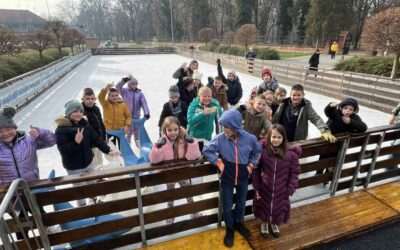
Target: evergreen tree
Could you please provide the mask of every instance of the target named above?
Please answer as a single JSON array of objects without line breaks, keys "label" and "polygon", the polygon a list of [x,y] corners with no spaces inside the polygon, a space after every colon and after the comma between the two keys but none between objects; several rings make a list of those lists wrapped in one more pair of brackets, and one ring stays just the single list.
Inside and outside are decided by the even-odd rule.
[{"label": "evergreen tree", "polygon": [[290,15],[288,10],[293,6],[293,0],[280,0],[279,3],[278,25],[280,33],[279,36],[280,36],[280,40],[287,39],[288,36],[292,29],[292,19]]},{"label": "evergreen tree", "polygon": [[244,24],[254,23],[252,21],[252,17],[254,6],[254,0],[237,0],[237,15],[236,26],[239,27]]}]

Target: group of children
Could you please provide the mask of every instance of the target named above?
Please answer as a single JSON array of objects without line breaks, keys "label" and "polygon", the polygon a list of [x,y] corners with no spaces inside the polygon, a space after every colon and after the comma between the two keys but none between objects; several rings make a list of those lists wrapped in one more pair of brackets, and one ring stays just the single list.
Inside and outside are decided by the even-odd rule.
[{"label": "group of children", "polygon": [[[357,101],[351,98],[347,98],[338,104],[330,102],[324,111],[329,119],[326,124],[312,107],[311,102],[304,98],[304,88],[298,84],[293,86],[287,98],[285,89],[280,87],[270,70],[266,68],[262,72],[263,83],[255,89],[246,104],[238,105],[242,96],[242,88],[238,77],[233,70],[225,77],[222,71],[221,62],[218,58],[217,63],[218,75],[205,87],[201,82],[202,75],[198,71],[198,61],[193,61],[188,65],[184,64],[173,75],[179,82],[169,88],[169,102],[165,103],[159,120],[160,138],[153,146],[149,157],[152,163],[184,158],[191,160],[199,158],[202,154],[213,164],[217,166],[220,172],[222,201],[226,232],[224,244],[229,247],[233,245],[234,229],[247,238],[251,234],[243,224],[243,220],[249,177],[253,180],[255,195],[253,202],[254,215],[261,220],[260,233],[267,238],[270,231],[277,238],[280,234],[278,225],[288,221],[290,212],[289,196],[293,195],[297,187],[300,170],[299,161],[301,148],[297,146],[289,146],[288,142],[307,139],[309,120],[321,131],[321,137],[331,142],[335,141],[333,134],[344,132],[358,133],[366,131],[367,127],[357,114],[359,109]],[[65,115],[56,119],[57,128],[54,134],[48,130],[32,127],[28,134],[18,132],[12,118],[16,112],[12,107],[3,107],[0,111],[0,166],[7,166],[0,170],[0,184],[6,184],[17,178],[23,178],[30,181],[39,179],[36,150],[57,144],[64,166],[69,174],[74,174],[93,171],[96,165],[102,163],[102,153],[118,157],[119,152],[112,151],[105,142],[108,137],[106,130],[124,129],[129,143],[133,134],[135,143],[139,147],[139,137],[138,128],[131,124],[131,118],[139,118],[142,108],[146,119],[151,117],[144,94],[137,88],[138,82],[134,77],[128,76],[121,79],[115,87],[108,83],[98,94],[99,101],[103,108],[103,117],[95,103],[96,99],[94,91],[89,88],[83,90],[82,102],[74,100],[65,103]],[[224,131],[212,138],[215,126]],[[191,185],[189,180],[179,181],[180,186]],[[175,182],[167,185],[167,189],[174,188]],[[236,197],[235,202],[232,195],[236,188]],[[80,200],[78,205],[84,205],[86,201]],[[166,222],[173,223],[173,217]],[[232,212],[233,202],[236,206]],[[170,202],[169,207],[174,205]]]}]

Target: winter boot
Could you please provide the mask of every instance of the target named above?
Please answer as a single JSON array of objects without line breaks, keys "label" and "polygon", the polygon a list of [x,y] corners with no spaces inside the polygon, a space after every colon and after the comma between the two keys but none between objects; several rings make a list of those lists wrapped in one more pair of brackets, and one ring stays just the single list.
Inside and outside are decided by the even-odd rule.
[{"label": "winter boot", "polygon": [[242,224],[244,223],[236,223],[235,226],[235,228],[243,237],[248,238],[252,235],[251,234],[249,230]]},{"label": "winter boot", "polygon": [[229,248],[233,246],[234,240],[234,229],[230,227],[226,227],[226,234],[224,238],[224,245]]}]

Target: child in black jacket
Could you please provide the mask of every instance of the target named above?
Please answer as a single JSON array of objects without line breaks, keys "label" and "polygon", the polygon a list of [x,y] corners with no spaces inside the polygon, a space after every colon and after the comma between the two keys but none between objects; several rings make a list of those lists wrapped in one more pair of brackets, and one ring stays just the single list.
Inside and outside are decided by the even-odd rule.
[{"label": "child in black jacket", "polygon": [[172,85],[169,89],[169,96],[170,100],[163,105],[163,108],[160,117],[158,125],[161,132],[161,129],[164,119],[169,116],[173,116],[177,117],[180,122],[181,126],[186,129],[187,127],[187,113],[188,109],[187,105],[184,101],[180,100],[180,94],[179,89],[176,85]]}]

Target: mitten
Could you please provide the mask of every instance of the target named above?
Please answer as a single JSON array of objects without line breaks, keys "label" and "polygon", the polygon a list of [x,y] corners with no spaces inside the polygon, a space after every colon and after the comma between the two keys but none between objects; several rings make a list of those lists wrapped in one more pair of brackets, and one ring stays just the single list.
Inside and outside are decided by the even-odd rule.
[{"label": "mitten", "polygon": [[156,147],[159,148],[160,148],[166,144],[166,138],[164,137],[160,137],[156,144]]},{"label": "mitten", "polygon": [[208,79],[208,85],[211,86],[212,86],[214,81],[213,77],[209,76]]},{"label": "mitten", "polygon": [[125,83],[129,81],[131,79],[128,77],[123,77],[122,79]]},{"label": "mitten", "polygon": [[147,114],[143,116],[147,119],[146,120],[150,119],[150,114]]},{"label": "mitten", "polygon": [[184,137],[184,140],[188,143],[193,143],[194,141],[194,139],[192,135],[188,134],[187,133]]},{"label": "mitten", "polygon": [[243,104],[239,106],[239,108],[242,112],[247,110],[247,108],[245,104]]},{"label": "mitten", "polygon": [[221,63],[221,61],[219,57],[216,61],[217,65],[220,65]]}]

